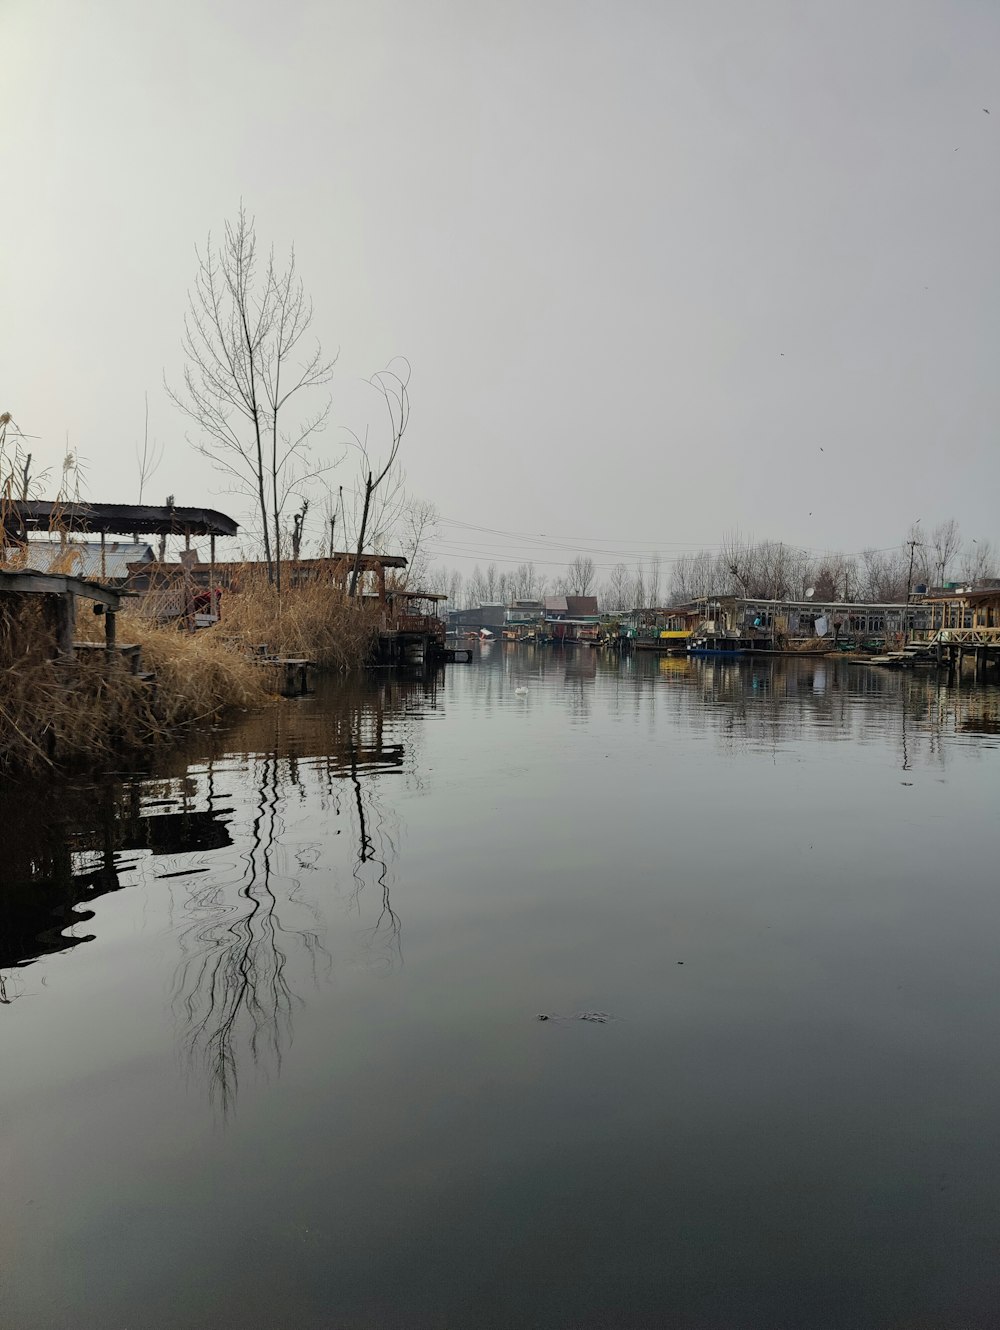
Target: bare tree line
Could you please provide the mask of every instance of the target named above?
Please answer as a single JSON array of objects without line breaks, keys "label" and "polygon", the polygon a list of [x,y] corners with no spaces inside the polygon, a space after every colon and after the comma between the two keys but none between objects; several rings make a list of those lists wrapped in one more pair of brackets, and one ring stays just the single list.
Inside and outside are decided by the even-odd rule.
[{"label": "bare tree line", "polygon": [[568,566],[565,575],[553,578],[541,570],[531,561],[524,562],[511,569],[501,568],[493,561],[483,568],[477,564],[469,575],[444,567],[427,567],[425,581],[428,588],[448,595],[450,608],[470,608],[485,604],[507,604],[516,601],[537,601],[547,596],[570,595],[584,596],[597,594],[596,565],[589,556],[578,555]]},{"label": "bare tree line", "polygon": [[728,534],[718,547],[678,555],[670,564],[669,577],[664,577],[661,556],[655,553],[637,564],[615,563],[599,583],[594,559],[578,554],[561,577],[551,578],[530,561],[508,571],[492,563],[467,575],[445,568],[430,569],[428,583],[448,595],[452,609],[543,598],[547,594],[597,595],[601,609],[610,612],[678,605],[711,595],[737,595],[773,599],[803,599],[810,590],[817,600],[883,603],[901,603],[918,586],[938,586],[953,580],[974,582],[1000,575],[1000,555],[991,541],[982,537],[963,541],[956,519],[948,519],[923,532],[920,522],[914,523],[901,543],[888,548],[871,547],[855,554],[831,552],[820,555],[783,542],[754,539],[737,533]]},{"label": "bare tree line", "polygon": [[731,594],[780,599],[802,598],[812,588],[815,599],[898,604],[917,586],[939,586],[951,580],[974,581],[997,576],[998,556],[992,542],[985,538],[962,541],[958,522],[953,518],[941,522],[925,533],[917,521],[899,545],[886,548],[868,548],[854,555],[834,552],[818,555],[780,542],[756,541],[736,533],[726,536],[718,550],[703,550],[679,556],[673,565],[668,593],[672,603],[682,603],[703,596]]}]

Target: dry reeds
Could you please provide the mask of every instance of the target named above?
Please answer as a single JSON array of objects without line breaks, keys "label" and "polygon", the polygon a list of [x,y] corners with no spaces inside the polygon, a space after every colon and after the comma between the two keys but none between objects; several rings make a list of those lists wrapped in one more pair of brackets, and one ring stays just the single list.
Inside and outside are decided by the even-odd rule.
[{"label": "dry reeds", "polygon": [[[224,592],[224,621],[194,634],[175,626],[161,626],[144,616],[142,605],[118,615],[117,643],[139,646],[144,679],[131,673],[121,651],[82,653],[74,660],[56,660],[51,596],[0,595],[0,772],[106,757],[115,751],[167,738],[180,728],[231,709],[256,707],[272,700],[273,673],[260,668],[261,646],[270,655],[304,658],[323,668],[345,671],[363,665],[375,643],[379,624],[379,608],[350,599],[336,584],[314,582],[279,593],[252,569],[239,578],[239,589]],[[81,612],[76,623],[77,641],[103,641],[104,618]]]},{"label": "dry reeds", "polygon": [[232,708],[246,708],[264,704],[269,698],[266,680],[259,669],[243,655],[229,648],[211,633],[187,634],[168,628],[156,628],[126,616],[122,626],[127,640],[139,644],[144,669],[155,676],[155,709],[160,724],[169,728],[213,715]]},{"label": "dry reeds", "polygon": [[[120,652],[108,659],[102,651],[73,661],[54,658],[54,641],[46,597],[0,596],[0,771],[30,771],[86,760],[101,761],[113,752],[168,738],[180,728],[231,708],[261,705],[269,700],[265,678],[251,662],[219,642],[126,620],[127,640],[140,646],[143,671],[153,675],[152,680],[132,674]],[[104,631],[102,619],[81,615],[79,639]]]},{"label": "dry reeds", "polygon": [[321,668],[346,671],[363,666],[374,648],[379,626],[379,608],[351,598],[336,584],[315,581],[282,590],[280,595],[257,570],[241,575],[239,590],[223,595],[223,622],[209,631],[209,635],[235,639],[250,652],[265,647],[270,654],[308,659]]}]

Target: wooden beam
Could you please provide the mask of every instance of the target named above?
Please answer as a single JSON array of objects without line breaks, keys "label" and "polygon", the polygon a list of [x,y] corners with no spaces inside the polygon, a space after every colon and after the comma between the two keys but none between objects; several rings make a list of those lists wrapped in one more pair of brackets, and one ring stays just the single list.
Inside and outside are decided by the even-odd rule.
[{"label": "wooden beam", "polygon": [[0,571],[0,590],[39,594],[61,595],[69,592],[78,597],[103,604],[115,610],[120,609],[121,593],[116,590],[79,578],[68,575],[33,572],[12,572]]}]

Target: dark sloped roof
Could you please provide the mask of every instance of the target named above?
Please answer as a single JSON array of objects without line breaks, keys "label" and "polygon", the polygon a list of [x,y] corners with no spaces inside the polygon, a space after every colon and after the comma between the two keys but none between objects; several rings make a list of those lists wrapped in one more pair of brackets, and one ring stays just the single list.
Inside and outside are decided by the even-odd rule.
[{"label": "dark sloped roof", "polygon": [[93,502],[65,503],[37,500],[22,500],[6,505],[3,522],[10,530],[20,526],[22,530],[34,531],[60,528],[66,531],[132,535],[164,535],[189,533],[195,535],[235,536],[239,530],[238,523],[226,515],[210,508],[145,505],[131,505]]}]

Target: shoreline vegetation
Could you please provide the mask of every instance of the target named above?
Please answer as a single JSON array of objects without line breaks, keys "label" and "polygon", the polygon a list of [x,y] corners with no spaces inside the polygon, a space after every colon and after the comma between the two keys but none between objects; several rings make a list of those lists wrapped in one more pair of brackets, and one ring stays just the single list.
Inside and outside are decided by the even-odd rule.
[{"label": "shoreline vegetation", "polygon": [[[56,653],[47,596],[0,595],[0,775],[30,775],[96,763],[181,736],[192,727],[234,711],[281,704],[275,671],[264,663],[268,655],[305,658],[322,670],[346,673],[364,666],[379,632],[379,607],[352,598],[338,586],[313,583],[281,591],[251,570],[237,592],[226,594],[223,620],[213,626],[193,632],[149,618],[141,599],[118,615],[117,649],[110,657],[103,651],[83,651],[63,660]],[[77,618],[76,642],[104,643],[104,618],[83,612]],[[124,652],[138,646],[141,666],[138,673],[131,671]]]}]

